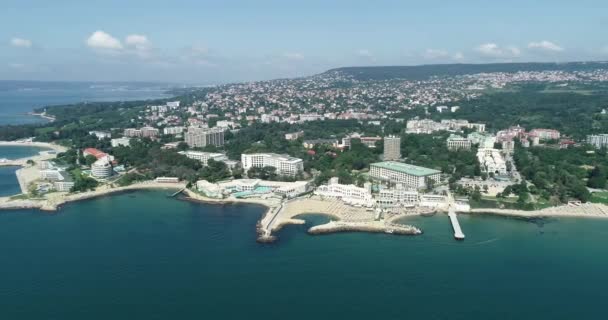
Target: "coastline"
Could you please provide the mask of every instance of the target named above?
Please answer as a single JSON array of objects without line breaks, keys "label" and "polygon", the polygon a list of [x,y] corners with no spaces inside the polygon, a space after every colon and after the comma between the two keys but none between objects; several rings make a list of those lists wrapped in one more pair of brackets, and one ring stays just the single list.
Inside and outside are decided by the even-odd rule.
[{"label": "coastline", "polygon": [[[23,140],[17,140],[15,141],[0,141],[0,146],[17,146],[34,147],[45,148],[50,149],[56,152],[64,152],[68,149],[65,147],[54,143],[42,142],[31,141]],[[15,159],[18,160],[20,159]]]},{"label": "coastline", "polygon": [[90,199],[127,191],[135,190],[156,189],[179,190],[185,188],[185,183],[174,184],[160,183],[149,181],[134,184],[122,187],[102,187],[96,190],[73,194],[65,193],[66,192],[48,194],[47,197],[35,199],[12,199],[12,197],[4,197],[0,198],[0,210],[17,209],[37,209],[50,212],[59,210],[62,205],[67,203]]},{"label": "coastline", "polygon": [[40,117],[49,121],[49,122],[53,122],[56,121],[56,118],[52,116],[48,115],[45,113],[36,113],[32,111],[33,112],[28,112],[27,115],[38,117]]},{"label": "coastline", "polygon": [[608,218],[608,206],[600,203],[585,203],[577,206],[569,205],[565,205],[545,208],[540,210],[534,210],[530,211],[510,209],[482,208],[477,208],[461,213],[470,214],[478,214],[480,215],[487,214],[500,216],[526,218],[531,219],[537,218],[560,217],[585,218]]}]

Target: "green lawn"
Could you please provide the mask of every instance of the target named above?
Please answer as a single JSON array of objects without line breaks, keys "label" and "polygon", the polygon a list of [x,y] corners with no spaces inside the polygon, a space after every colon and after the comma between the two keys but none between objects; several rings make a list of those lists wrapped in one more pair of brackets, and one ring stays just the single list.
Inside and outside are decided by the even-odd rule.
[{"label": "green lawn", "polygon": [[594,192],[592,194],[590,202],[608,204],[608,192]]}]

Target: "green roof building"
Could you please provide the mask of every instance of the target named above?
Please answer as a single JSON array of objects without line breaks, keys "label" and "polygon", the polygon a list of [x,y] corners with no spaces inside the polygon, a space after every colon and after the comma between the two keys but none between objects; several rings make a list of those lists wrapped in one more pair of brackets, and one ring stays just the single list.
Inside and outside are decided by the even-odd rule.
[{"label": "green roof building", "polygon": [[436,183],[440,182],[441,176],[440,177],[441,172],[437,170],[394,161],[386,161],[384,162],[372,163],[370,166],[370,177],[375,179],[392,183],[401,184],[412,189],[419,189],[426,188],[428,180],[431,179]]}]

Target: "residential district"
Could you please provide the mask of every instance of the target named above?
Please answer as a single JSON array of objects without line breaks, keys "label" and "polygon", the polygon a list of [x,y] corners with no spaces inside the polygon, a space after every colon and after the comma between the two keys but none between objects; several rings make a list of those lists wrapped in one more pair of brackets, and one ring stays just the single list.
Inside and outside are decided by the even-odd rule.
[{"label": "residential district", "polygon": [[[514,188],[525,183],[512,157],[517,148],[545,147],[549,149],[563,149],[584,144],[600,149],[608,147],[608,134],[590,135],[583,141],[564,136],[554,128],[525,128],[517,125],[489,132],[485,123],[449,117],[460,109],[459,103],[478,97],[488,88],[497,89],[519,82],[607,81],[608,75],[605,71],[572,72],[544,71],[538,72],[492,73],[441,78],[435,77],[422,81],[401,81],[397,85],[381,81],[359,85],[354,79],[337,72],[307,78],[224,85],[206,89],[173,101],[145,106],[130,122],[132,127],[89,131],[88,135],[108,147],[96,148],[94,143],[74,148],[77,174],[87,179],[74,179],[74,166],[58,159],[37,159],[27,164],[7,159],[0,160],[0,165],[21,164],[37,172],[20,177],[22,192],[34,196],[17,204],[6,199],[0,201],[0,206],[6,207],[30,204],[37,199],[48,199],[52,194],[125,187],[132,183],[142,183],[139,178],[125,183],[124,177],[145,173],[136,165],[121,162],[134,146],[147,141],[161,143],[164,150],[175,150],[180,157],[198,162],[200,166],[212,168],[208,179],[185,181],[183,176],[154,176],[154,184],[176,185],[191,197],[211,201],[259,201],[270,208],[258,227],[262,238],[268,238],[284,224],[301,222],[295,217],[303,213],[326,213],[338,219],[325,228],[317,228],[315,232],[354,230],[362,230],[392,233],[420,233],[419,229],[395,223],[397,219],[412,214],[432,214],[438,211],[449,212],[456,239],[465,238],[454,213],[470,211],[470,200],[480,201],[482,197],[510,196]],[[418,136],[430,136],[451,154],[474,154],[471,166],[476,170],[471,174],[457,174],[461,167],[439,166],[402,155],[408,151],[408,140]],[[274,152],[267,141],[256,141],[241,148],[242,152],[229,152],[227,141],[258,123],[267,124],[275,123],[292,125],[294,129],[269,138],[272,143],[285,144],[287,153]],[[332,175],[320,180],[323,174],[314,163],[342,157],[354,148],[368,149],[371,160],[342,176],[342,168],[331,168]],[[347,119],[365,131],[346,130],[338,135],[308,130],[302,124],[323,123]],[[383,127],[387,120],[399,127],[390,134],[385,134]],[[424,111],[407,118],[400,118],[404,110],[420,109]],[[334,84],[345,80],[353,84],[342,88]],[[570,205],[581,206],[581,202],[571,198]],[[78,181],[93,181],[90,185]],[[212,174],[226,171],[217,177]]]}]

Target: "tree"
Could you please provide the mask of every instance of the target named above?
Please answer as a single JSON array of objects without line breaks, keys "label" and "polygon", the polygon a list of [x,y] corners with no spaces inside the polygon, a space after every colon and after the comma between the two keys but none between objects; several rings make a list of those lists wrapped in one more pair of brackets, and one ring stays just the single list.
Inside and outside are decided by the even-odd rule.
[{"label": "tree", "polygon": [[603,189],[606,187],[607,177],[607,175],[603,167],[597,166],[595,166],[593,170],[590,172],[588,182],[587,184],[590,188]]},{"label": "tree", "polygon": [[91,155],[87,155],[85,158],[85,164],[88,166],[90,166],[97,161],[97,158],[95,156]]},{"label": "tree", "polygon": [[480,189],[476,189],[472,192],[471,196],[471,200],[475,202],[477,202],[481,201],[482,198],[481,193],[479,190]]},{"label": "tree", "polygon": [[98,182],[94,179],[87,177],[81,176],[76,178],[74,182],[75,182],[74,186],[72,187],[70,191],[73,192],[78,192],[90,190],[94,190],[98,185]]}]

